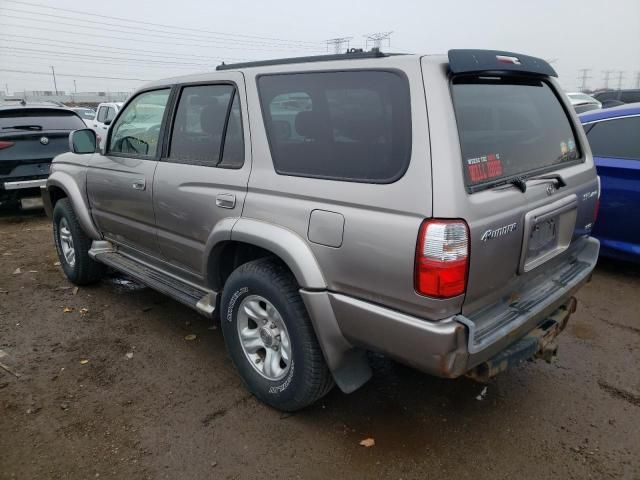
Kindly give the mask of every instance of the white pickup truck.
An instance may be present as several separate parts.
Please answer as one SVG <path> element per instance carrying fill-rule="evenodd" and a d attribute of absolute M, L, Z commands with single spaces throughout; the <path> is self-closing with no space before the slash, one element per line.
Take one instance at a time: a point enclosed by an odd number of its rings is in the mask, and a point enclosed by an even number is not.
<path fill-rule="evenodd" d="M 100 147 L 102 147 L 108 131 L 109 126 L 118 112 L 122 108 L 123 102 L 109 102 L 107 103 L 102 103 L 98 105 L 97 112 L 94 121 L 90 122 L 89 123 L 90 128 L 94 130 L 96 133 Z"/>

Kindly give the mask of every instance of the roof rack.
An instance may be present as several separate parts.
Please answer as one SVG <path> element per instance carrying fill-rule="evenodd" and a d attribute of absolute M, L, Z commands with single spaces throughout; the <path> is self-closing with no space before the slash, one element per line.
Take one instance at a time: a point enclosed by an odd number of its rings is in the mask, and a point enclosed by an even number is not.
<path fill-rule="evenodd" d="M 264 66 L 290 64 L 329 61 L 340 60 L 379 58 L 398 54 L 392 54 L 384 53 L 377 48 L 367 51 L 360 49 L 352 48 L 341 54 L 319 55 L 314 56 L 296 57 L 249 62 L 228 64 L 223 63 L 217 66 L 216 71 Z"/>

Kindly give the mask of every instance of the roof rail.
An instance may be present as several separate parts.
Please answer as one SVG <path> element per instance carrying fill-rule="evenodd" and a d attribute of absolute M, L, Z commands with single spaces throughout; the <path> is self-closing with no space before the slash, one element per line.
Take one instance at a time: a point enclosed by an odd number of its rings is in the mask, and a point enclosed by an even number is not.
<path fill-rule="evenodd" d="M 223 63 L 217 66 L 215 70 L 226 70 L 276 65 L 317 62 L 341 60 L 360 59 L 379 58 L 397 54 L 390 54 L 381 52 L 377 47 L 365 52 L 361 49 L 352 48 L 341 54 L 319 55 L 314 56 L 296 57 L 249 62 L 228 64 Z"/>

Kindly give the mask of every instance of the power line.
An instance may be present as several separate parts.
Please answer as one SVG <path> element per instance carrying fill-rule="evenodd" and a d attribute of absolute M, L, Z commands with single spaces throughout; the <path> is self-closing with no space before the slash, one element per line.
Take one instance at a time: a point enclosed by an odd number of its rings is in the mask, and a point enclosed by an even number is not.
<path fill-rule="evenodd" d="M 310 47 L 295 47 L 279 46 L 263 48 L 254 47 L 250 45 L 239 44 L 235 41 L 234 46 L 224 45 L 217 45 L 226 49 L 256 50 L 259 51 L 288 51 L 313 50 L 320 51 L 319 47 L 314 48 Z M 90 35 L 94 36 L 95 27 L 87 26 L 75 23 L 56 21 L 55 24 L 69 26 L 76 28 L 82 28 L 89 29 L 91 32 L 80 32 L 80 33 L 61 30 L 47 29 L 49 30 L 56 31 L 68 34 Z M 138 35 L 144 37 L 150 36 L 149 34 L 111 28 L 101 27 L 99 31 L 104 31 L 128 34 L 129 35 Z M 51 22 L 46 19 L 40 19 L 3 14 L 2 19 L 8 18 L 50 24 Z M 198 41 L 194 39 L 160 34 L 154 34 L 153 37 L 193 42 Z M 21 27 L 46 29 L 41 27 L 32 25 L 16 24 Z M 138 42 L 139 41 L 149 41 L 144 38 L 127 38 L 126 40 Z M 213 43 L 204 44 L 200 43 L 201 46 L 210 48 L 216 45 Z M 176 44 L 172 42 L 161 42 L 165 44 Z M 9 27 L 17 25 L 15 24 L 6 24 Z M 228 43 L 230 41 L 222 41 Z M 195 46 L 195 43 L 190 44 Z M 199 41 L 205 41 L 205 39 Z"/>
<path fill-rule="evenodd" d="M 135 29 L 135 31 L 131 31 L 113 30 L 119 32 L 140 35 L 144 35 L 144 33 L 137 33 L 141 31 L 148 32 L 154 32 L 158 36 L 173 38 L 184 38 L 195 37 L 196 40 L 204 39 L 205 40 L 215 40 L 226 43 L 230 43 L 240 45 L 253 45 L 283 47 L 289 47 L 289 44 L 260 42 L 248 40 L 229 39 L 222 37 L 217 37 L 209 35 L 201 35 L 189 33 L 166 32 L 166 30 L 151 29 L 138 26 L 131 26 L 114 23 L 109 23 L 100 21 L 83 19 L 61 15 L 28 11 L 3 7 L 2 10 L 7 11 L 48 17 L 46 21 L 35 18 L 10 16 L 6 16 L 10 18 L 17 18 L 25 20 L 42 21 L 49 23 L 49 18 L 59 18 L 84 23 L 90 23 L 102 26 L 113 26 L 122 28 Z M 295 46 L 299 49 L 318 48 L 317 46 L 302 46 Z M 74 24 L 80 28 L 94 29 L 96 27 Z M 66 23 L 58 22 L 64 24 Z"/>
<path fill-rule="evenodd" d="M 379 49 L 382 47 L 382 43 L 387 39 L 387 46 L 390 46 L 390 36 L 394 32 L 391 31 L 387 32 L 380 32 L 371 34 L 363 35 L 367 42 L 365 43 L 367 50 L 369 42 L 373 42 L 373 47 Z"/>
<path fill-rule="evenodd" d="M 341 53 L 349 48 L 349 42 L 354 37 L 340 37 L 326 40 L 327 50 L 328 50 L 330 46 L 334 46 L 333 47 L 335 55 Z M 343 45 L 347 45 L 345 49 L 343 49 Z"/>
<path fill-rule="evenodd" d="M 617 89 L 619 90 L 622 89 L 622 82 L 624 78 L 624 71 L 618 71 L 618 85 Z"/>
<path fill-rule="evenodd" d="M 47 53 L 54 56 L 63 57 L 71 57 L 69 58 L 79 57 L 100 59 L 113 60 L 122 60 L 128 62 L 139 62 L 140 59 L 133 58 L 115 57 L 77 53 L 56 52 L 51 50 L 31 49 L 26 48 L 12 47 L 11 50 L 40 53 Z M 154 64 L 171 65 L 195 66 L 212 67 L 210 64 L 196 63 L 189 63 L 166 61 L 151 60 L 145 59 L 144 62 L 145 65 L 150 63 Z M 0 49 L 5 49 L 5 47 L 0 47 Z"/>
<path fill-rule="evenodd" d="M 588 74 L 592 70 L 588 68 L 585 68 L 578 71 L 582 73 L 582 75 L 578 77 L 581 82 L 579 88 L 580 91 L 583 92 L 587 90 L 587 80 L 593 77 Z"/>
<path fill-rule="evenodd" d="M 195 31 L 219 35 L 275 41 L 290 43 L 297 43 L 318 45 L 317 42 L 298 40 L 291 40 L 242 34 L 236 34 L 204 30 L 188 27 L 181 27 L 172 25 L 162 24 L 130 19 L 121 17 L 110 16 L 75 10 L 29 2 L 18 0 L 3 0 L 6 2 L 17 4 L 28 5 L 28 6 L 68 12 L 80 15 L 86 15 L 100 18 L 104 18 L 132 23 L 136 25 L 148 25 L 182 30 Z"/>
<path fill-rule="evenodd" d="M 86 65 L 94 65 L 99 66 L 104 65 L 121 66 L 125 66 L 129 69 L 135 67 L 147 69 L 160 68 L 165 70 L 169 68 L 176 69 L 184 69 L 193 72 L 199 65 L 169 65 L 165 64 L 153 65 L 140 65 L 140 66 L 133 64 L 129 61 L 121 60 L 122 61 L 99 60 L 79 59 L 61 58 L 57 55 L 53 55 L 57 61 L 64 63 L 78 63 Z M 52 59 L 52 55 L 41 55 L 25 53 L 16 54 L 10 53 L 3 53 L 3 56 L 14 56 L 18 57 L 17 63 L 22 63 L 24 66 L 25 62 L 18 61 L 21 59 L 27 59 L 42 60 L 46 63 L 50 63 Z M 33 62 L 27 62 L 26 65 L 32 66 Z M 214 67 L 207 66 L 207 70 L 212 70 Z M 17 62 L 12 60 L 12 64 Z"/>
<path fill-rule="evenodd" d="M 609 89 L 609 83 L 611 74 L 614 73 L 614 70 L 606 70 L 604 71 L 603 72 L 605 85 L 605 89 Z"/>
<path fill-rule="evenodd" d="M 99 44 L 87 43 L 82 42 L 82 45 L 78 45 L 78 42 L 58 40 L 56 39 L 43 39 L 40 37 L 36 37 L 24 35 L 0 33 L 0 37 L 3 36 L 10 37 L 7 39 L 0 38 L 0 41 L 6 41 L 23 44 L 24 43 L 28 44 L 43 45 L 53 47 L 58 47 L 58 45 L 53 45 L 48 42 L 54 42 L 67 44 L 73 46 L 74 50 L 79 48 L 84 50 L 99 51 L 103 52 L 105 49 L 112 50 L 118 50 L 137 53 L 142 53 L 147 56 L 180 59 L 187 57 L 191 57 L 197 59 L 216 61 L 226 60 L 243 61 L 251 61 L 252 59 L 223 56 L 224 57 L 208 57 L 200 55 L 177 53 L 174 55 L 169 55 L 165 52 L 152 50 L 104 46 Z M 24 40 L 14 40 L 14 38 L 23 38 L 35 40 L 46 40 L 47 43 Z M 87 48 L 85 47 L 98 47 L 97 49 Z M 106 52 L 109 53 L 119 53 L 117 52 Z M 159 54 L 157 55 L 148 55 L 150 54 Z"/>
<path fill-rule="evenodd" d="M 36 28 L 40 31 L 49 31 L 73 35 L 77 35 L 85 37 L 90 34 L 93 37 L 97 37 L 121 40 L 133 42 L 142 42 L 176 46 L 211 48 L 216 46 L 212 43 L 206 44 L 192 42 L 188 43 L 165 42 L 154 40 L 150 40 L 147 38 L 140 38 L 122 37 L 111 35 L 100 34 L 93 32 L 77 32 L 73 31 L 56 29 L 25 24 L 17 24 L 4 24 L 8 27 Z M 218 47 L 226 49 L 252 50 L 268 52 L 278 50 L 293 50 L 289 48 L 285 49 L 271 48 L 266 49 L 253 47 L 244 47 L 223 45 Z M 5 14 L 2 18 L 15 18 Z M 61 22 L 56 22 L 56 25 L 65 25 Z M 103 28 L 101 30 L 111 31 L 111 29 Z M 42 20 L 28 19 L 31 21 L 40 21 Z M 78 25 L 69 25 L 71 26 L 78 27 Z M 131 34 L 134 32 L 124 32 Z M 189 41 L 189 39 L 184 40 Z"/>
<path fill-rule="evenodd" d="M 93 76 L 91 75 L 69 74 L 65 74 L 57 73 L 56 76 L 71 77 L 85 78 L 100 79 L 117 80 L 138 81 L 142 81 L 147 82 L 152 80 L 149 79 L 130 78 L 120 77 Z M 31 71 L 8 69 L 4 69 L 0 68 L 0 72 L 20 73 L 25 74 L 44 75 L 48 76 L 52 73 L 48 72 L 43 72 Z"/>

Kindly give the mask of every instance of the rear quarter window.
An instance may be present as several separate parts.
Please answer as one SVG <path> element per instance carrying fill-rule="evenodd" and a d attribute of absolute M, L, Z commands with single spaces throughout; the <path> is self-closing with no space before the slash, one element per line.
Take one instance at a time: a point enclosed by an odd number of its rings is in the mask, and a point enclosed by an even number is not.
<path fill-rule="evenodd" d="M 391 183 L 403 175 L 408 165 L 411 147 L 411 129 L 409 88 L 405 76 L 389 71 L 342 71 L 267 75 L 257 78 L 261 105 L 275 170 L 278 174 L 367 183 Z"/>
<path fill-rule="evenodd" d="M 570 120 L 560 101 L 548 83 L 540 80 L 505 80 L 498 78 L 474 78 L 453 79 L 452 94 L 459 134 L 465 178 L 467 186 L 490 185 L 502 179 L 548 169 L 582 158 Z"/>

